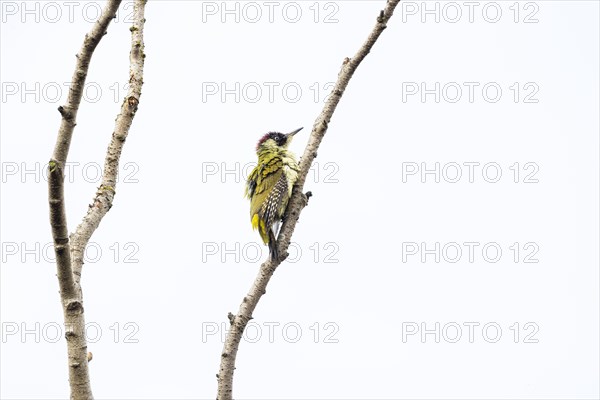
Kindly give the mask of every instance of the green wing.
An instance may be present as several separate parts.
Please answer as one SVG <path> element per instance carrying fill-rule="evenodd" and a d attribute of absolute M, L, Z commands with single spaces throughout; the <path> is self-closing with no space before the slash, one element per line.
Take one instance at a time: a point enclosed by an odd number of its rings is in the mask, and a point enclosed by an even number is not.
<path fill-rule="evenodd" d="M 251 201 L 251 207 L 250 214 L 251 218 L 260 211 L 261 207 L 267 199 L 272 190 L 276 187 L 283 175 L 283 161 L 278 155 L 259 157 L 259 164 L 253 169 L 248 178 L 246 187 L 245 194 Z"/>

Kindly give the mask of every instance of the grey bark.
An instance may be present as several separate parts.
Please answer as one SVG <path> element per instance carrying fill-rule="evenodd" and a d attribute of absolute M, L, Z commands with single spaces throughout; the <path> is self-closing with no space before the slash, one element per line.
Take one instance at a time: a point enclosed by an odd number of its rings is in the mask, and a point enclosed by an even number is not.
<path fill-rule="evenodd" d="M 66 105 L 58 107 L 62 118 L 54 150 L 48 165 L 49 213 L 57 266 L 57 274 L 65 324 L 65 335 L 67 343 L 70 395 L 70 399 L 93 399 L 88 364 L 92 355 L 88 354 L 84 331 L 85 325 L 83 299 L 80 283 L 81 269 L 83 262 L 83 252 L 92 234 L 112 204 L 116 182 L 116 173 L 123 143 L 126 137 L 138 104 L 141 91 L 144 57 L 143 33 L 145 0 L 136 0 L 134 7 L 134 21 L 132 29 L 132 46 L 130 56 L 130 90 L 121 109 L 105 161 L 103 182 L 98 191 L 94 202 L 74 234 L 69 239 L 65 209 L 64 186 L 64 169 L 67 158 L 91 58 L 96 47 L 105 34 L 108 26 L 115 16 L 122 0 L 109 0 L 99 19 L 85 38 L 77 59 Z"/>
<path fill-rule="evenodd" d="M 287 217 L 280 231 L 278 238 L 278 250 L 280 257 L 276 260 L 269 259 L 261 265 L 259 272 L 250 290 L 243 300 L 236 315 L 230 313 L 228 316 L 231 326 L 226 338 L 221 356 L 220 369 L 217 375 L 218 385 L 217 400 L 232 400 L 233 379 L 236 358 L 243 333 L 262 295 L 265 294 L 268 283 L 276 269 L 287 257 L 292 235 L 299 218 L 301 212 L 307 203 L 307 196 L 302 193 L 304 185 L 309 169 L 317 155 L 318 148 L 326 132 L 333 114 L 350 80 L 357 68 L 369 52 L 385 28 L 400 0 L 388 0 L 385 9 L 380 12 L 375 26 L 365 42 L 352 59 L 346 58 L 338 75 L 337 81 L 322 111 L 315 121 L 309 140 L 301 159 L 300 170 L 287 210 Z"/>

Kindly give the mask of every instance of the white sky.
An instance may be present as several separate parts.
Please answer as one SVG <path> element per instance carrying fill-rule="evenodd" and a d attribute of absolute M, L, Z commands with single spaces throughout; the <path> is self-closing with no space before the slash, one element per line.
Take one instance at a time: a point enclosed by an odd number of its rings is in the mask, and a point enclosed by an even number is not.
<path fill-rule="evenodd" d="M 290 260 L 276 272 L 238 354 L 233 394 L 239 399 L 445 398 L 598 398 L 599 354 L 598 192 L 599 180 L 599 4 L 594 1 L 477 2 L 403 2 L 374 48 L 354 76 L 332 120 L 305 188 L 315 193 L 297 226 Z M 213 2 L 152 0 L 147 4 L 145 81 L 141 103 L 121 160 L 121 178 L 113 207 L 93 237 L 82 276 L 94 395 L 99 399 L 214 399 L 226 312 L 235 312 L 268 252 L 252 230 L 243 193 L 245 177 L 255 160 L 254 145 L 262 133 L 304 127 L 292 147 L 299 155 L 345 56 L 352 56 L 366 38 L 384 1 Z M 44 165 L 50 157 L 61 117 L 55 109 L 65 101 L 77 51 L 102 2 L 1 1 L 1 245 L 1 397 L 8 399 L 59 399 L 68 396 L 66 352 L 49 225 Z M 71 165 L 66 192 L 70 230 L 79 223 L 99 183 L 98 174 L 127 83 L 131 3 L 124 3 L 93 58 L 69 158 Z"/>

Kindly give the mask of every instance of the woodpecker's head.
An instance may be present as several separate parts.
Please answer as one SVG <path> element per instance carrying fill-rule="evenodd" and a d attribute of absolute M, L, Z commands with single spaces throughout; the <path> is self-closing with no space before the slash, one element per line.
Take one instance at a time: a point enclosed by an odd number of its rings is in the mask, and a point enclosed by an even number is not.
<path fill-rule="evenodd" d="M 304 128 L 299 128 L 287 134 L 276 132 L 270 132 L 264 135 L 258 142 L 256 149 L 258 153 L 264 150 L 274 150 L 278 148 L 283 149 L 287 149 L 293 138 L 296 133 L 297 133 Z"/>

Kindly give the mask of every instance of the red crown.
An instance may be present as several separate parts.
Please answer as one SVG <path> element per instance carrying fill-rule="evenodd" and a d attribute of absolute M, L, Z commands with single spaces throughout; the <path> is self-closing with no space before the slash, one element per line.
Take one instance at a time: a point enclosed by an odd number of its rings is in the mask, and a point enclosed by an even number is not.
<path fill-rule="evenodd" d="M 259 140 L 256 147 L 256 150 L 258 150 L 258 149 L 262 143 L 263 143 L 268 139 L 269 139 L 272 133 L 275 133 L 273 132 L 269 132 L 262 136 Z"/>

